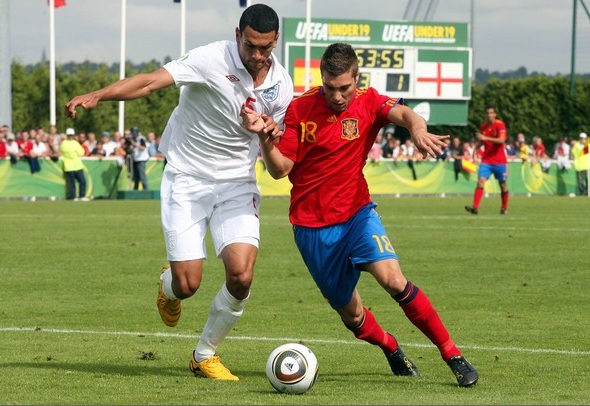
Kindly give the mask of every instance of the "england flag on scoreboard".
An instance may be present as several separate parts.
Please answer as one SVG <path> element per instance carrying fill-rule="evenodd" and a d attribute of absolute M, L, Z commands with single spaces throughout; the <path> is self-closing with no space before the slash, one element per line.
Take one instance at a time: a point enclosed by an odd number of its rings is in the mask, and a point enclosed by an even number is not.
<path fill-rule="evenodd" d="M 416 65 L 416 95 L 421 98 L 431 98 L 454 99 L 463 97 L 463 63 L 449 62 L 422 62 L 418 61 Z"/>

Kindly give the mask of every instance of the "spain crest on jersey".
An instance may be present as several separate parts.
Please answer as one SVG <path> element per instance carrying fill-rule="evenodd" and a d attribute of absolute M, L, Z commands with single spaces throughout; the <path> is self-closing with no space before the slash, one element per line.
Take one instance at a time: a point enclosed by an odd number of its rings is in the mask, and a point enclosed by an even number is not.
<path fill-rule="evenodd" d="M 350 118 L 348 119 L 344 119 L 341 124 L 342 126 L 342 134 L 341 138 L 348 140 L 351 140 L 360 137 L 358 125 L 358 119 Z"/>

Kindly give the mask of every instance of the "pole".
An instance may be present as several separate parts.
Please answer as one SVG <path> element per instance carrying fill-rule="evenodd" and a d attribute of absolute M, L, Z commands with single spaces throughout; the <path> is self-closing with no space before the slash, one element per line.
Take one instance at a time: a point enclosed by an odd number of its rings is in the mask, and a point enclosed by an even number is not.
<path fill-rule="evenodd" d="M 180 56 L 183 56 L 186 52 L 186 0 L 182 0 L 180 3 L 180 10 L 181 8 L 180 17 L 181 21 L 180 22 Z M 181 86 L 179 90 L 179 100 L 184 88 L 185 86 Z"/>
<path fill-rule="evenodd" d="M 125 47 L 126 41 L 126 0 L 121 0 L 121 33 L 120 56 L 120 67 L 119 78 L 120 80 L 125 78 L 125 65 L 126 51 Z M 122 137 L 124 135 L 125 121 L 125 101 L 119 101 L 118 118 L 118 130 Z"/>
<path fill-rule="evenodd" d="M 473 61 L 475 60 L 474 55 L 475 50 L 474 43 L 474 19 L 475 15 L 474 10 L 474 0 L 470 0 L 470 33 L 469 31 L 470 41 L 469 45 L 471 48 L 471 61 L 472 59 L 471 68 L 471 76 L 473 81 L 475 82 L 475 69 Z"/>
<path fill-rule="evenodd" d="M 574 86 L 575 64 L 576 31 L 577 15 L 577 0 L 573 0 L 572 26 L 572 33 L 571 50 L 570 73 L 570 97 L 573 97 L 575 89 Z"/>
<path fill-rule="evenodd" d="M 11 69 L 10 46 L 10 0 L 0 0 L 0 125 L 7 125 L 12 132 L 12 109 L 11 96 L 12 92 L 11 81 Z"/>
<path fill-rule="evenodd" d="M 568 130 L 572 132 L 573 126 L 573 108 L 575 88 L 574 80 L 575 78 L 575 57 L 576 32 L 577 10 L 577 0 L 573 0 L 572 27 L 571 53 L 570 70 L 570 99 L 568 105 Z"/>
<path fill-rule="evenodd" d="M 180 7 L 181 9 L 181 17 L 180 28 L 181 26 L 180 35 L 180 56 L 183 56 L 186 52 L 186 1 L 189 1 L 187 0 L 183 0 Z"/>
<path fill-rule="evenodd" d="M 55 70 L 55 7 L 54 0 L 50 0 L 49 3 L 50 47 L 50 116 L 50 126 L 56 125 L 56 99 Z"/>
<path fill-rule="evenodd" d="M 304 89 L 305 91 L 309 90 L 310 86 L 311 79 L 310 64 L 310 53 L 311 31 L 311 0 L 306 0 L 306 29 L 305 52 L 305 80 Z"/>

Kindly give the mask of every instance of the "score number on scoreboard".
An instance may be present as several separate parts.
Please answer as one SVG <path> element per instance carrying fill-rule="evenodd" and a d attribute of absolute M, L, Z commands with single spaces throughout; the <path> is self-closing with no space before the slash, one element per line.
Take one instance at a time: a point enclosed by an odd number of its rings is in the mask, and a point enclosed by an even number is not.
<path fill-rule="evenodd" d="M 407 97 L 412 95 L 413 86 L 410 85 L 414 74 L 414 62 L 416 59 L 416 49 L 406 48 L 363 47 L 357 46 L 356 51 L 359 61 L 359 76 L 358 87 L 374 87 L 379 93 L 391 95 L 395 97 Z"/>

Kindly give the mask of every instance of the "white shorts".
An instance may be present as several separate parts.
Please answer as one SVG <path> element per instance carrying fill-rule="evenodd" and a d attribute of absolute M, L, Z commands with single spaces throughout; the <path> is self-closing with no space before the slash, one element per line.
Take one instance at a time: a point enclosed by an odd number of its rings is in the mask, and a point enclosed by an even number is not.
<path fill-rule="evenodd" d="M 242 242 L 251 244 L 258 247 L 260 236 L 259 210 L 260 193 L 255 182 L 226 182 L 220 183 L 208 181 L 181 173 L 167 164 L 161 182 L 161 216 L 168 261 L 182 261 L 207 258 L 205 237 L 209 226 L 217 257 L 225 247 L 232 243 Z"/>

